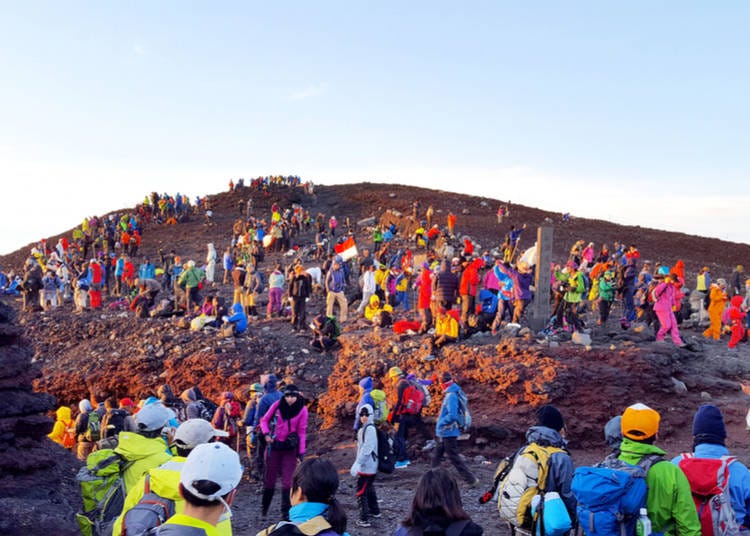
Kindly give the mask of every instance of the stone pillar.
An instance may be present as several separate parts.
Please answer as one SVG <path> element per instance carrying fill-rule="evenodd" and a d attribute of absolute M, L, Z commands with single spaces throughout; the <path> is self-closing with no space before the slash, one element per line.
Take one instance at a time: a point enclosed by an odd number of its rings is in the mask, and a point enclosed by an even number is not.
<path fill-rule="evenodd" d="M 553 238 L 553 228 L 550 226 L 538 227 L 537 233 L 537 237 L 535 283 L 534 284 L 536 290 L 534 294 L 534 298 L 531 304 L 528 317 L 530 327 L 533 331 L 538 332 L 544 328 L 551 315 L 549 287 L 550 283 L 549 278 L 549 271 L 552 260 Z"/>

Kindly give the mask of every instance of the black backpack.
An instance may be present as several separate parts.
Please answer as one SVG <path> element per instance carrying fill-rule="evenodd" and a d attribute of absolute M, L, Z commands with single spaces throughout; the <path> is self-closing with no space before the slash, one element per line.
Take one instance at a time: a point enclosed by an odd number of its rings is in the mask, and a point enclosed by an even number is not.
<path fill-rule="evenodd" d="M 393 473 L 395 469 L 396 457 L 394 447 L 394 439 L 382 430 L 373 424 L 368 424 L 368 426 L 374 426 L 377 434 L 378 452 L 378 471 L 387 474 Z"/>
<path fill-rule="evenodd" d="M 200 418 L 211 422 L 216 411 L 219 406 L 215 403 L 206 399 L 202 399 L 197 401 L 200 406 Z"/>
<path fill-rule="evenodd" d="M 112 409 L 103 417 L 101 428 L 101 438 L 107 438 L 116 436 L 125 428 L 125 420 L 128 415 L 127 411 L 120 409 Z"/>

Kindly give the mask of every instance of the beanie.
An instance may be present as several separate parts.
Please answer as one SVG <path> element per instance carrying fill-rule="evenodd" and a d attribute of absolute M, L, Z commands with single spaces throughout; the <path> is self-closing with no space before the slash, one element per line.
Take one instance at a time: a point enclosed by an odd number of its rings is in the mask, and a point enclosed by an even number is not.
<path fill-rule="evenodd" d="M 537 421 L 538 425 L 550 428 L 558 432 L 564 428 L 564 420 L 562 415 L 558 409 L 551 405 L 545 405 L 538 409 L 536 413 Z"/>
<path fill-rule="evenodd" d="M 653 437 L 658 431 L 660 419 L 659 413 L 646 405 L 637 403 L 628 407 L 622 415 L 621 425 L 621 429 L 623 436 L 633 440 L 640 441 Z"/>
<path fill-rule="evenodd" d="M 697 411 L 694 417 L 692 431 L 695 444 L 706 443 L 723 445 L 727 435 L 722 413 L 715 405 L 702 405 Z"/>
<path fill-rule="evenodd" d="M 370 390 L 373 388 L 373 382 L 372 377 L 368 376 L 366 376 L 360 380 L 358 385 L 365 391 Z"/>

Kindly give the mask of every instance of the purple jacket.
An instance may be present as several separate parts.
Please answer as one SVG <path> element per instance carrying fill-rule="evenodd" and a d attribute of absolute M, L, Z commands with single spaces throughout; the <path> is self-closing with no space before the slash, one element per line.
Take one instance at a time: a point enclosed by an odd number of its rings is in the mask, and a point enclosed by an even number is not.
<path fill-rule="evenodd" d="M 261 419 L 260 422 L 261 429 L 264 435 L 270 434 L 271 420 L 276 416 L 276 421 L 274 439 L 280 441 L 284 441 L 291 432 L 296 432 L 299 437 L 299 446 L 298 453 L 302 455 L 306 452 L 306 430 L 308 422 L 308 411 L 306 406 L 303 406 L 300 412 L 294 417 L 288 421 L 282 418 L 280 412 L 277 412 L 280 400 L 273 403 L 269 409 Z"/>

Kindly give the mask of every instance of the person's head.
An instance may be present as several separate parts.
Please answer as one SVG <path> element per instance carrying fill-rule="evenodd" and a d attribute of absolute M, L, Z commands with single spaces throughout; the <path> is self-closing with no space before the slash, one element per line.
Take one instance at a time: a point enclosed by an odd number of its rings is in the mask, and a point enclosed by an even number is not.
<path fill-rule="evenodd" d="M 412 503 L 411 512 L 403 524 L 408 527 L 420 527 L 425 520 L 438 518 L 452 521 L 471 519 L 463 507 L 457 481 L 444 469 L 438 468 L 429 470 L 423 474 L 417 486 Z"/>
<path fill-rule="evenodd" d="M 610 448 L 614 449 L 619 447 L 622 441 L 622 435 L 621 426 L 622 416 L 618 415 L 608 421 L 604 428 L 604 435 L 605 441 Z"/>
<path fill-rule="evenodd" d="M 342 533 L 346 531 L 346 514 L 336 499 L 335 495 L 339 487 L 338 473 L 335 467 L 329 460 L 318 457 L 311 457 L 306 459 L 296 467 L 292 479 L 292 486 L 290 495 L 292 507 L 304 502 L 314 502 L 328 505 L 326 517 L 335 532 Z"/>
<path fill-rule="evenodd" d="M 233 500 L 235 490 L 240 482 L 243 471 L 238 454 L 228 446 L 222 443 L 205 443 L 196 446 L 188 455 L 181 471 L 180 480 L 180 493 L 187 503 L 186 510 L 202 511 L 200 509 L 225 510 L 231 517 L 231 510 L 230 505 Z"/>
<path fill-rule="evenodd" d="M 119 400 L 119 407 L 120 409 L 124 409 L 130 413 L 132 414 L 135 408 L 135 402 L 129 397 L 125 397 Z"/>
<path fill-rule="evenodd" d="M 563 416 L 557 408 L 548 404 L 539 408 L 536 412 L 537 425 L 547 427 L 560 433 L 565 427 Z"/>
<path fill-rule="evenodd" d="M 380 303 L 380 299 L 377 295 L 373 294 L 369 299 L 369 303 L 370 307 L 375 308 L 379 307 Z"/>
<path fill-rule="evenodd" d="M 92 407 L 91 402 L 87 399 L 81 399 L 83 400 L 79 401 L 79 405 L 78 405 L 80 413 L 86 413 L 92 410 Z"/>
<path fill-rule="evenodd" d="M 646 405 L 641 403 L 637 403 L 628 407 L 622 415 L 621 426 L 622 436 L 634 441 L 649 443 L 653 443 L 656 438 L 658 431 L 660 419 L 659 413 Z"/>
<path fill-rule="evenodd" d="M 716 282 L 717 285 L 722 289 L 726 289 L 727 285 L 727 284 L 726 280 L 722 278 L 718 278 Z"/>
<path fill-rule="evenodd" d="M 692 433 L 694 437 L 694 446 L 705 443 L 720 445 L 724 445 L 727 434 L 723 416 L 718 407 L 707 404 L 699 407 L 694 417 L 692 428 Z"/>
<path fill-rule="evenodd" d="M 283 392 L 283 398 L 285 402 L 289 405 L 296 403 L 301 397 L 300 391 L 295 384 L 289 384 L 284 387 Z"/>
<path fill-rule="evenodd" d="M 443 372 L 440 379 L 441 381 L 441 385 L 445 388 L 449 387 L 453 382 L 454 381 L 453 377 L 451 373 L 447 371 Z"/>
<path fill-rule="evenodd" d="M 214 429 L 211 423 L 203 419 L 197 418 L 184 421 L 177 429 L 173 438 L 173 444 L 176 446 L 179 456 L 187 456 L 193 449 L 199 445 L 212 442 L 215 437 L 229 437 L 228 432 Z"/>
<path fill-rule="evenodd" d="M 359 410 L 358 417 L 362 426 L 371 423 L 374 416 L 374 412 L 372 406 L 369 404 L 363 404 Z"/>
<path fill-rule="evenodd" d="M 373 380 L 371 376 L 366 376 L 360 380 L 358 385 L 361 391 L 367 391 L 372 390 L 373 386 Z"/>
<path fill-rule="evenodd" d="M 390 368 L 388 372 L 388 376 L 394 381 L 397 381 L 401 379 L 404 375 L 403 371 L 397 366 L 395 366 Z"/>
<path fill-rule="evenodd" d="M 162 429 L 167 425 L 169 420 L 173 417 L 173 413 L 164 406 L 159 400 L 153 403 L 145 404 L 135 416 L 135 421 L 138 434 L 151 438 L 158 437 L 161 433 Z"/>

